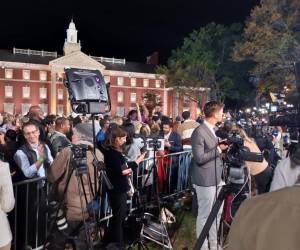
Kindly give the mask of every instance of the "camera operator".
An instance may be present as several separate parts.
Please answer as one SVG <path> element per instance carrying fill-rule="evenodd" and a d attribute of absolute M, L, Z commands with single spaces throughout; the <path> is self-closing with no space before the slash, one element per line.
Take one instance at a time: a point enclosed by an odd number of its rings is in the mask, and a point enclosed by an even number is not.
<path fill-rule="evenodd" d="M 128 177 L 132 172 L 132 168 L 137 168 L 139 163 L 144 159 L 146 152 L 137 157 L 135 161 L 127 162 L 124 153 L 123 147 L 126 142 L 126 138 L 127 134 L 125 130 L 119 126 L 115 126 L 109 130 L 106 138 L 105 145 L 103 149 L 104 159 L 106 166 L 107 175 L 113 186 L 113 190 L 109 190 L 109 199 L 113 217 L 110 219 L 109 228 L 105 242 L 106 244 L 110 243 L 119 249 L 124 249 L 123 230 L 123 225 L 126 217 L 127 207 L 127 193 L 130 189 Z"/>
<path fill-rule="evenodd" d="M 87 174 L 82 176 L 84 191 L 85 189 L 87 201 L 85 201 L 85 197 L 81 197 L 80 193 L 83 193 L 82 186 L 79 193 L 79 189 L 80 184 L 76 176 L 76 169 L 73 173 L 68 183 L 67 182 L 68 177 L 73 168 L 72 157 L 72 151 L 71 147 L 66 147 L 57 153 L 56 157 L 52 165 L 47 170 L 47 177 L 49 182 L 53 183 L 54 189 L 53 199 L 58 202 L 63 202 L 65 210 L 68 228 L 65 230 L 60 231 L 56 225 L 49 241 L 49 246 L 46 246 L 48 250 L 61 250 L 65 249 L 65 244 L 69 236 L 78 236 L 73 240 L 76 246 L 76 250 L 85 250 L 89 249 L 88 242 L 86 238 L 85 227 L 86 226 L 83 220 L 87 220 L 89 216 L 87 212 L 86 206 L 93 198 L 89 186 L 89 182 Z M 77 134 L 80 139 L 76 144 L 81 144 L 93 147 L 93 138 L 87 133 L 88 131 L 84 129 L 77 129 L 75 133 Z M 86 162 L 92 185 L 93 187 L 95 172 L 93 165 L 94 156 L 89 150 L 86 153 Z M 96 155 L 98 160 L 103 160 L 103 156 L 99 150 L 96 150 Z M 66 192 L 64 195 L 65 188 L 67 186 Z M 81 200 L 83 204 L 83 210 L 81 204 Z"/>
<path fill-rule="evenodd" d="M 271 184 L 270 191 L 274 191 L 282 188 L 294 185 L 297 180 L 297 178 L 300 173 L 300 143 L 298 143 L 294 148 L 289 157 L 286 158 L 281 161 L 275 169 L 274 176 Z"/>
<path fill-rule="evenodd" d="M 212 101 L 205 104 L 204 110 L 205 118 L 203 123 L 199 127 L 195 129 L 192 135 L 192 142 L 193 162 L 191 166 L 191 179 L 197 195 L 198 207 L 198 212 L 196 224 L 196 233 L 198 238 L 209 215 L 215 201 L 217 192 L 223 183 L 221 179 L 222 171 L 222 166 L 220 158 L 221 151 L 227 149 L 228 146 L 223 144 L 218 147 L 218 139 L 215 133 L 215 125 L 222 121 L 223 109 L 224 105 L 221 103 L 216 101 Z M 209 240 L 210 250 L 217 249 L 217 230 L 214 222 L 209 232 Z M 208 243 L 206 239 L 203 245 L 202 249 L 208 249 Z M 222 209 L 219 209 L 218 220 L 220 219 Z"/>
<path fill-rule="evenodd" d="M 267 161 L 264 158 L 263 162 L 257 162 L 245 161 L 245 163 L 250 172 L 251 176 L 254 176 L 255 181 L 258 194 L 260 194 L 265 193 L 269 191 L 270 185 L 273 175 L 273 168 L 269 166 Z M 256 143 L 253 139 L 249 138 L 244 130 L 238 126 L 233 126 L 232 130 L 237 132 L 239 136 L 243 139 L 244 143 L 244 146 L 249 149 L 250 152 L 255 153 L 261 153 L 261 152 Z"/>

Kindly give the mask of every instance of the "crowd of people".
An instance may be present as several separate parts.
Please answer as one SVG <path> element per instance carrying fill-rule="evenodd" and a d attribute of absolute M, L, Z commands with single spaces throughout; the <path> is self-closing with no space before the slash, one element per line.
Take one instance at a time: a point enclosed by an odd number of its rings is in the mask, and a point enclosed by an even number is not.
<path fill-rule="evenodd" d="M 140 163 L 147 158 L 160 157 L 175 153 L 192 151 L 192 158 L 184 159 L 184 164 L 189 180 L 193 187 L 197 198 L 197 206 L 196 235 L 199 236 L 215 201 L 216 195 L 225 183 L 222 159 L 230 145 L 219 138 L 214 131 L 218 130 L 237 131 L 246 146 L 251 152 L 264 153 L 264 160 L 260 162 L 245 162 L 254 181 L 254 188 L 258 195 L 281 188 L 294 185 L 298 179 L 299 172 L 299 146 L 289 157 L 285 157 L 285 150 L 283 146 L 284 132 L 280 127 L 261 126 L 259 130 L 255 126 L 243 128 L 239 123 L 233 125 L 234 115 L 224 117 L 224 104 L 212 101 L 206 104 L 203 110 L 203 115 L 192 121 L 190 111 L 185 111 L 174 120 L 157 112 L 150 116 L 146 110 L 140 112 L 139 105 L 125 117 L 107 115 L 91 119 L 88 115 L 77 115 L 73 114 L 69 117 L 51 115 L 43 116 L 40 106 L 31 106 L 26 116 L 4 114 L 0 116 L 0 151 L 1 157 L 0 178 L 0 223 L 6 231 L 0 235 L 0 249 L 11 249 L 12 235 L 5 215 L 14 207 L 14 196 L 11 183 L 37 178 L 36 184 L 25 191 L 20 189 L 17 201 L 19 207 L 28 206 L 28 221 L 18 222 L 17 232 L 18 238 L 14 249 L 24 249 L 28 246 L 45 244 L 44 232 L 35 222 L 38 215 L 42 224 L 46 210 L 41 204 L 47 203 L 45 180 L 52 184 L 51 200 L 63 201 L 68 225 L 68 235 L 76 234 L 75 244 L 77 249 L 88 249 L 84 227 L 81 221 L 88 219 L 87 204 L 94 199 L 96 191 L 92 188 L 95 184 L 95 175 L 99 175 L 94 166 L 94 156 L 88 149 L 86 161 L 91 178 L 83 178 L 83 184 L 89 192 L 85 193 L 85 203 L 81 200 L 76 175 L 68 178 L 73 155 L 71 145 L 86 145 L 92 147 L 96 146 L 95 153 L 98 160 L 105 163 L 107 174 L 114 188 L 107 192 L 112 212 L 108 231 L 104 238 L 104 244 L 114 244 L 119 249 L 125 249 L 123 227 L 127 212 L 127 199 L 130 188 L 129 176 L 135 175 Z M 176 192 L 180 184 L 178 180 L 183 177 L 178 162 L 183 160 L 174 156 L 171 163 L 167 157 L 157 161 L 157 182 L 159 192 Z M 246 206 L 255 206 L 256 200 L 264 206 L 263 197 L 244 203 L 239 211 L 230 234 L 230 249 L 251 249 L 241 247 L 237 241 L 243 239 L 237 228 L 246 226 L 238 222 L 246 217 Z M 55 228 L 48 240 L 47 249 L 64 249 L 68 237 L 65 232 Z M 219 249 L 216 227 L 212 227 L 202 249 Z M 156 151 L 149 147 L 149 140 L 161 139 L 163 146 Z M 167 174 L 167 164 L 172 166 L 172 176 L 168 181 Z M 16 225 L 14 219 L 8 218 L 11 226 Z M 23 210 L 18 209 L 17 214 L 21 219 Z M 25 202 L 26 193 L 29 198 L 29 204 Z M 221 208 L 216 221 L 220 221 Z"/>

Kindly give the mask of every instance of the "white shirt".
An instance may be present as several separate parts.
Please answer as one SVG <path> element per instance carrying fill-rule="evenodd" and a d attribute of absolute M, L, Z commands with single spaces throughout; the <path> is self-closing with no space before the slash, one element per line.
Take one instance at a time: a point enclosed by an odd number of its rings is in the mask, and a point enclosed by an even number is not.
<path fill-rule="evenodd" d="M 171 129 L 170 132 L 168 134 L 164 135 L 164 139 L 168 140 L 172 131 Z"/>
<path fill-rule="evenodd" d="M 215 130 L 214 130 L 216 126 L 211 124 L 205 120 L 204 119 L 204 124 L 208 127 L 213 135 L 217 138 L 216 133 L 215 135 Z"/>
<path fill-rule="evenodd" d="M 28 159 L 24 152 L 21 150 L 17 150 L 17 151 L 14 156 L 14 159 L 17 165 L 19 166 L 23 173 L 27 178 L 44 177 L 45 175 L 45 170 L 43 164 L 41 165 L 39 169 L 38 170 L 34 162 L 31 166 Z M 53 158 L 50 151 L 49 147 L 46 145 L 45 145 L 47 157 L 50 165 L 53 161 Z M 37 155 L 37 159 L 39 156 L 37 148 L 31 145 L 32 150 L 34 150 Z"/>

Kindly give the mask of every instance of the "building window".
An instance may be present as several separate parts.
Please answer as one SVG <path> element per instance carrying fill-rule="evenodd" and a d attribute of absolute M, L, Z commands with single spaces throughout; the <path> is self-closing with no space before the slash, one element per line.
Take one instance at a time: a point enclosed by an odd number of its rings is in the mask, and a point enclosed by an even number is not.
<path fill-rule="evenodd" d="M 47 88 L 44 87 L 39 89 L 40 99 L 47 99 Z"/>
<path fill-rule="evenodd" d="M 121 103 L 124 101 L 124 92 L 119 91 L 117 94 L 117 101 Z"/>
<path fill-rule="evenodd" d="M 156 80 L 155 83 L 156 88 L 160 88 L 161 86 L 161 80 Z"/>
<path fill-rule="evenodd" d="M 136 103 L 136 93 L 131 93 L 130 95 L 130 99 L 131 103 Z"/>
<path fill-rule="evenodd" d="M 5 98 L 12 98 L 13 96 L 13 86 L 5 86 Z"/>
<path fill-rule="evenodd" d="M 130 81 L 132 87 L 136 87 L 136 78 L 131 78 Z"/>
<path fill-rule="evenodd" d="M 30 98 L 30 87 L 26 86 L 27 87 L 23 87 L 22 90 L 22 94 L 23 98 Z"/>
<path fill-rule="evenodd" d="M 57 105 L 57 114 L 61 116 L 62 115 L 64 114 L 64 106 L 62 105 Z"/>
<path fill-rule="evenodd" d="M 44 115 L 48 113 L 48 104 L 39 104 L 39 106 L 44 114 Z"/>
<path fill-rule="evenodd" d="M 63 100 L 63 95 L 64 97 L 63 90 L 64 89 L 57 89 L 57 99 L 59 100 Z"/>
<path fill-rule="evenodd" d="M 125 114 L 125 108 L 123 107 L 117 106 L 116 111 L 116 115 L 119 116 L 123 117 Z"/>
<path fill-rule="evenodd" d="M 124 78 L 122 77 L 118 77 L 117 80 L 117 85 L 119 86 L 123 86 L 124 82 Z"/>
<path fill-rule="evenodd" d="M 149 87 L 149 79 L 143 79 L 143 85 L 145 88 Z"/>
<path fill-rule="evenodd" d="M 26 80 L 30 80 L 30 70 L 23 70 L 23 79 Z"/>
<path fill-rule="evenodd" d="M 47 81 L 47 72 L 45 71 L 40 71 L 40 76 L 39 76 L 41 81 Z"/>
<path fill-rule="evenodd" d="M 14 103 L 4 103 L 4 112 L 11 114 L 14 114 Z"/>
<path fill-rule="evenodd" d="M 5 78 L 8 79 L 12 79 L 13 77 L 13 69 L 5 69 Z"/>
<path fill-rule="evenodd" d="M 109 83 L 110 81 L 110 76 L 106 76 L 108 75 L 104 76 L 104 79 L 105 83 Z"/>
<path fill-rule="evenodd" d="M 23 115 L 27 114 L 31 105 L 32 104 L 26 103 L 22 103 L 21 106 L 22 115 Z"/>

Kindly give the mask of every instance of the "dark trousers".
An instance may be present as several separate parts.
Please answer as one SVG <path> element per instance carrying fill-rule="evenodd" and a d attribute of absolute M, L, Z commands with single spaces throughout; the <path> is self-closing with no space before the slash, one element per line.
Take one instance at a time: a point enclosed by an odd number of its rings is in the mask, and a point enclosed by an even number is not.
<path fill-rule="evenodd" d="M 126 217 L 127 211 L 127 193 L 116 193 L 110 192 L 109 195 L 110 204 L 112 209 L 112 213 L 113 217 L 110 220 L 109 224 L 108 237 L 108 241 L 116 243 L 122 248 L 124 247 L 124 239 L 123 232 L 124 222 Z"/>
<path fill-rule="evenodd" d="M 264 171 L 254 176 L 257 189 L 258 193 L 258 194 L 262 194 L 268 192 L 270 187 L 271 182 L 273 177 L 273 167 L 272 169 L 269 165 Z"/>
<path fill-rule="evenodd" d="M 62 231 L 58 230 L 58 229 L 55 225 L 53 232 L 52 232 L 50 237 L 49 244 L 47 247 L 48 250 L 64 250 L 65 248 L 66 243 L 69 241 L 73 243 L 76 250 L 88 250 L 89 248 L 84 223 L 81 221 L 68 221 L 68 227 L 66 230 Z"/>

